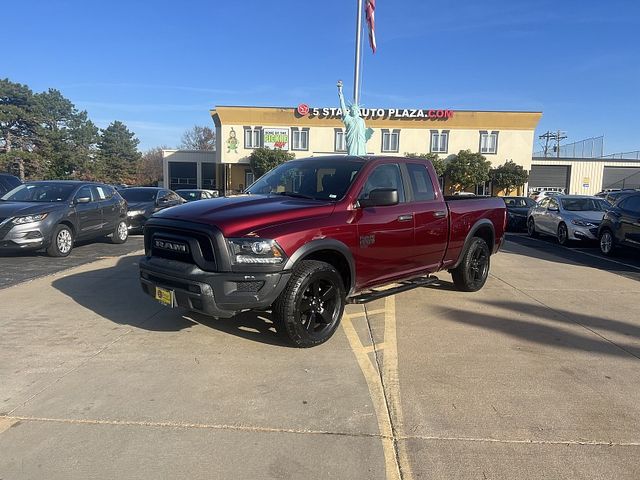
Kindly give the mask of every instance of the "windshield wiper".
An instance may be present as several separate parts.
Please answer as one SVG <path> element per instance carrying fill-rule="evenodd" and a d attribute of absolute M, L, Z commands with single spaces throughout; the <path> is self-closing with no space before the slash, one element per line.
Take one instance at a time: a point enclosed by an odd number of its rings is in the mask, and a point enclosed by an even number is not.
<path fill-rule="evenodd" d="M 288 196 L 296 198 L 312 199 L 314 200 L 316 199 L 312 196 L 307 195 L 295 192 L 285 191 L 283 192 L 274 192 L 275 194 L 284 196 Z"/>

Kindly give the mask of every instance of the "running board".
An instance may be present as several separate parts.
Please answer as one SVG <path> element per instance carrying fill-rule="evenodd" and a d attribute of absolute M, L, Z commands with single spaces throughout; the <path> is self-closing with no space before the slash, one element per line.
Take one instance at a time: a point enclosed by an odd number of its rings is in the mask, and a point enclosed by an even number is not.
<path fill-rule="evenodd" d="M 398 286 L 383 290 L 376 290 L 372 289 L 365 293 L 364 293 L 347 298 L 347 303 L 354 304 L 363 304 L 416 288 L 432 285 L 440 281 L 438 278 L 433 276 L 428 276 L 426 277 L 420 277 L 410 280 L 398 282 Z"/>

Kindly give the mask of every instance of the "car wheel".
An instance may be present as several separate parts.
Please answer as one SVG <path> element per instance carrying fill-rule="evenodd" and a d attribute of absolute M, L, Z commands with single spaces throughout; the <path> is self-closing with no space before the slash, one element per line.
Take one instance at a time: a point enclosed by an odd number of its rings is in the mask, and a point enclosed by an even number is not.
<path fill-rule="evenodd" d="M 527 225 L 527 230 L 528 236 L 533 237 L 537 237 L 538 235 L 536 231 L 534 218 L 530 217 L 528 220 Z"/>
<path fill-rule="evenodd" d="M 568 230 L 566 224 L 562 223 L 560 223 L 558 227 L 557 234 L 557 239 L 559 244 L 563 246 L 567 246 L 569 243 L 569 237 Z"/>
<path fill-rule="evenodd" d="M 614 242 L 614 238 L 610 230 L 606 229 L 601 232 L 599 242 L 600 246 L 600 250 L 604 255 L 608 256 L 612 256 L 614 252 L 615 246 Z"/>
<path fill-rule="evenodd" d="M 486 242 L 482 239 L 477 237 L 473 239 L 464 255 L 460 265 L 451 271 L 453 282 L 456 288 L 461 291 L 472 292 L 480 290 L 487 281 L 490 265 L 490 252 Z"/>
<path fill-rule="evenodd" d="M 111 242 L 115 244 L 121 244 L 126 242 L 128 238 L 128 227 L 126 222 L 122 219 L 116 226 L 111 236 Z"/>
<path fill-rule="evenodd" d="M 327 263 L 319 261 L 307 260 L 301 262 L 294 270 L 289 282 L 274 304 L 273 311 L 277 331 L 297 347 L 306 348 L 321 344 L 331 338 L 338 326 L 344 310 L 346 294 L 341 276 L 334 267 Z"/>
<path fill-rule="evenodd" d="M 50 244 L 47 249 L 47 255 L 54 257 L 65 257 L 69 255 L 73 247 L 74 239 L 72 230 L 67 225 L 61 224 L 55 228 Z"/>

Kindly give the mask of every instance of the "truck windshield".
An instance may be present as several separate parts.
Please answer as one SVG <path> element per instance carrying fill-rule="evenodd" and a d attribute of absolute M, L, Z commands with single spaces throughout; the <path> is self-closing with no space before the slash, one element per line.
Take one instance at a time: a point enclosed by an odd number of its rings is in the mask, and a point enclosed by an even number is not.
<path fill-rule="evenodd" d="M 245 193 L 252 194 L 274 194 L 289 195 L 293 197 L 335 201 L 342 199 L 360 170 L 364 162 L 358 160 L 336 159 L 325 160 L 319 159 L 305 159 L 286 162 L 268 172 L 246 189 Z"/>

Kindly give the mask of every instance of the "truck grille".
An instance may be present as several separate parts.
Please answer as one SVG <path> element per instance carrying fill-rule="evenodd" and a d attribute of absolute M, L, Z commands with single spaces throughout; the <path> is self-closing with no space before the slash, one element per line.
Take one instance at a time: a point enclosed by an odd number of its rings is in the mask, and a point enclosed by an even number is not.
<path fill-rule="evenodd" d="M 175 229 L 170 227 L 151 225 L 147 224 L 145 227 L 145 249 L 148 257 L 159 257 L 195 265 L 206 271 L 216 271 L 217 264 L 215 250 L 213 241 L 205 233 L 184 229 Z M 163 248 L 156 244 L 156 240 L 161 240 L 165 247 Z M 183 245 L 187 248 L 182 249 Z"/>

